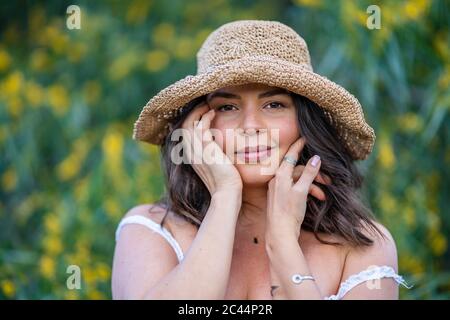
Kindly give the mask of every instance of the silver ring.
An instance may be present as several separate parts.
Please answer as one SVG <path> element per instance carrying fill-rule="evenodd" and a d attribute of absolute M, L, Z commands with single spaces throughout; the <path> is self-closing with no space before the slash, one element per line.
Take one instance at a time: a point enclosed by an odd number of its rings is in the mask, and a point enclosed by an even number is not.
<path fill-rule="evenodd" d="M 297 162 L 298 161 L 294 158 L 289 156 L 284 156 L 283 160 L 295 166 L 296 166 Z"/>

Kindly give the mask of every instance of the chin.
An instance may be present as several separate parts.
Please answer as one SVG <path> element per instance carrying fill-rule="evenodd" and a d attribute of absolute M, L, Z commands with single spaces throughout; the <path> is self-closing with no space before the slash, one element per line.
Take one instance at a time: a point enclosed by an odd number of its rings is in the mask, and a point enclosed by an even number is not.
<path fill-rule="evenodd" d="M 235 165 L 242 179 L 243 185 L 252 186 L 262 186 L 267 185 L 272 178 L 273 178 L 274 174 L 270 174 L 266 169 L 269 167 L 258 164 L 239 164 Z"/>

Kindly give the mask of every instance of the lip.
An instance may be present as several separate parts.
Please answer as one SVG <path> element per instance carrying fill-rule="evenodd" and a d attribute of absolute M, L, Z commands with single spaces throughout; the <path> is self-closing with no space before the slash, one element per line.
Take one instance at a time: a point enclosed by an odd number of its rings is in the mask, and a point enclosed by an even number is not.
<path fill-rule="evenodd" d="M 267 151 L 272 149 L 272 147 L 271 146 L 261 145 L 262 146 L 257 145 L 259 146 L 247 147 L 246 147 L 240 150 L 235 152 L 236 154 L 253 153 L 258 152 L 262 152 Z"/>
<path fill-rule="evenodd" d="M 273 148 L 272 147 L 264 146 L 257 146 L 255 147 L 246 147 L 243 149 L 239 151 L 235 152 L 235 153 L 239 158 L 243 158 L 247 164 L 248 161 L 249 162 L 256 162 L 261 161 L 270 157 Z"/>

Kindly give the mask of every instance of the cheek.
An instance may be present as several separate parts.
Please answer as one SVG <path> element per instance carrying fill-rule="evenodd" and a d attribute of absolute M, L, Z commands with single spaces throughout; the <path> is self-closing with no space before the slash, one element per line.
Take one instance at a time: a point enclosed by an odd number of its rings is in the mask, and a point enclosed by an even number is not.
<path fill-rule="evenodd" d="M 227 145 L 227 139 L 226 134 L 227 128 L 229 129 L 230 128 L 230 124 L 226 124 L 223 120 L 215 118 L 211 123 L 211 131 L 214 137 L 215 137 L 215 141 L 221 148 L 224 152 L 228 149 L 226 147 Z M 232 137 L 228 138 L 232 140 Z"/>
<path fill-rule="evenodd" d="M 281 139 L 289 143 L 289 145 L 299 138 L 300 134 L 300 132 L 299 127 L 297 122 L 293 123 L 289 124 L 291 125 L 286 125 L 280 132 Z"/>
<path fill-rule="evenodd" d="M 279 135 L 279 147 L 281 152 L 286 153 L 291 144 L 295 142 L 300 136 L 300 129 L 297 119 L 289 118 L 273 127 L 273 129 L 278 129 Z"/>

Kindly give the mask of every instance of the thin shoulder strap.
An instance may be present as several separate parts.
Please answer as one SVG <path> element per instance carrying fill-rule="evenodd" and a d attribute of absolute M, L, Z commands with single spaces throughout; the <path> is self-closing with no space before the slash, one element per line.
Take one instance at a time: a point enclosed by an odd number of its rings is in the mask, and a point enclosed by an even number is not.
<path fill-rule="evenodd" d="M 182 250 L 178 242 L 174 238 L 170 232 L 165 228 L 151 219 L 142 216 L 134 215 L 135 216 L 130 216 L 123 219 L 119 224 L 117 228 L 115 237 L 117 242 L 120 232 L 123 227 L 128 224 L 137 224 L 142 225 L 161 235 L 167 240 L 174 250 L 180 263 L 184 256 Z"/>
<path fill-rule="evenodd" d="M 345 280 L 345 281 L 341 283 L 337 294 L 324 298 L 327 300 L 339 300 L 343 298 L 349 291 L 358 285 L 366 281 L 371 280 L 386 278 L 392 278 L 398 283 L 409 289 L 413 286 L 408 286 L 406 282 L 402 276 L 398 275 L 392 267 L 388 266 L 378 266 L 376 267 L 369 267 L 368 269 L 364 270 L 357 274 L 352 275 Z"/>

